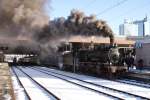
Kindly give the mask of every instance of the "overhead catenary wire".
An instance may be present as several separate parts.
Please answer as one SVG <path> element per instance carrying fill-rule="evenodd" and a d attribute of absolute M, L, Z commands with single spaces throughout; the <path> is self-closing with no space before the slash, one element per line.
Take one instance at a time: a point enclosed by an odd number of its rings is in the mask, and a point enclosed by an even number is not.
<path fill-rule="evenodd" d="M 95 15 L 97 16 L 101 15 L 113 9 L 114 8 L 115 8 L 119 6 L 129 0 L 123 0 L 109 7 L 98 13 Z"/>

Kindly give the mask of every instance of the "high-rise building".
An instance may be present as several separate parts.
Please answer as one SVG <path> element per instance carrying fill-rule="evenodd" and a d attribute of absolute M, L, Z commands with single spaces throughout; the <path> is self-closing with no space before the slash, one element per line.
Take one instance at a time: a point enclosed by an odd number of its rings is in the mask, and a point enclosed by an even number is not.
<path fill-rule="evenodd" d="M 141 36 L 150 35 L 150 24 L 147 19 L 147 18 L 146 16 L 143 20 L 131 21 L 130 21 L 126 19 L 125 20 L 123 24 L 119 25 L 119 35 L 130 36 Z"/>

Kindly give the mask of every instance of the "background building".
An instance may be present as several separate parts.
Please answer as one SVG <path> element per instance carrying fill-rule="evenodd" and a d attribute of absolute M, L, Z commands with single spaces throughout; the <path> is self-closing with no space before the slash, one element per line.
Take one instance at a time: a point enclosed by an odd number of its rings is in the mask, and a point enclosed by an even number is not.
<path fill-rule="evenodd" d="M 119 25 L 119 35 L 130 36 L 143 36 L 150 35 L 150 24 L 147 18 L 147 16 L 142 20 L 131 21 L 126 19 L 125 19 L 123 24 Z"/>
<path fill-rule="evenodd" d="M 136 49 L 136 61 L 140 60 L 141 58 L 144 62 L 144 66 L 150 66 L 150 53 L 149 55 L 150 47 L 150 37 L 145 37 L 143 38 L 139 39 L 141 40 L 137 40 L 135 45 Z"/>
<path fill-rule="evenodd" d="M 135 49 L 136 55 L 135 64 L 139 65 L 138 64 L 138 62 L 141 58 L 144 62 L 144 67 L 150 68 L 150 52 L 149 54 L 150 50 L 150 36 L 143 36 L 145 37 L 141 36 L 130 36 L 126 38 L 129 40 L 137 41 L 135 43 Z"/>

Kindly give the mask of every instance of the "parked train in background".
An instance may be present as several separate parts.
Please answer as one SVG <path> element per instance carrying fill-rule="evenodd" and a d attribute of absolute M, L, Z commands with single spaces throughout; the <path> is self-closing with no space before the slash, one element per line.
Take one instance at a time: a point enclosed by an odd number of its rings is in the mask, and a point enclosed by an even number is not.
<path fill-rule="evenodd" d="M 35 55 L 31 55 L 33 56 L 27 56 L 19 59 L 16 63 L 19 65 L 40 65 L 40 63 L 39 56 Z M 14 63 L 16 62 L 14 61 L 13 61 Z M 15 61 L 15 58 L 14 59 Z"/>

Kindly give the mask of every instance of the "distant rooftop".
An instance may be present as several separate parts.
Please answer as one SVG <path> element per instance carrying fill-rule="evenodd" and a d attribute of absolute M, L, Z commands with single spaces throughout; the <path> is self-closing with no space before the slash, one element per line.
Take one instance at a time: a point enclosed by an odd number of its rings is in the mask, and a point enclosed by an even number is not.
<path fill-rule="evenodd" d="M 106 38 L 98 36 L 91 36 L 87 37 L 83 36 L 73 36 L 67 40 L 69 41 L 67 42 L 79 42 L 83 43 L 81 42 L 86 43 L 91 43 L 91 41 L 95 43 L 108 44 L 110 43 L 110 39 L 108 38 Z M 117 44 L 121 44 L 119 45 L 123 44 L 128 45 L 132 45 L 136 42 L 133 40 L 129 40 L 124 37 L 115 37 L 115 43 Z"/>

